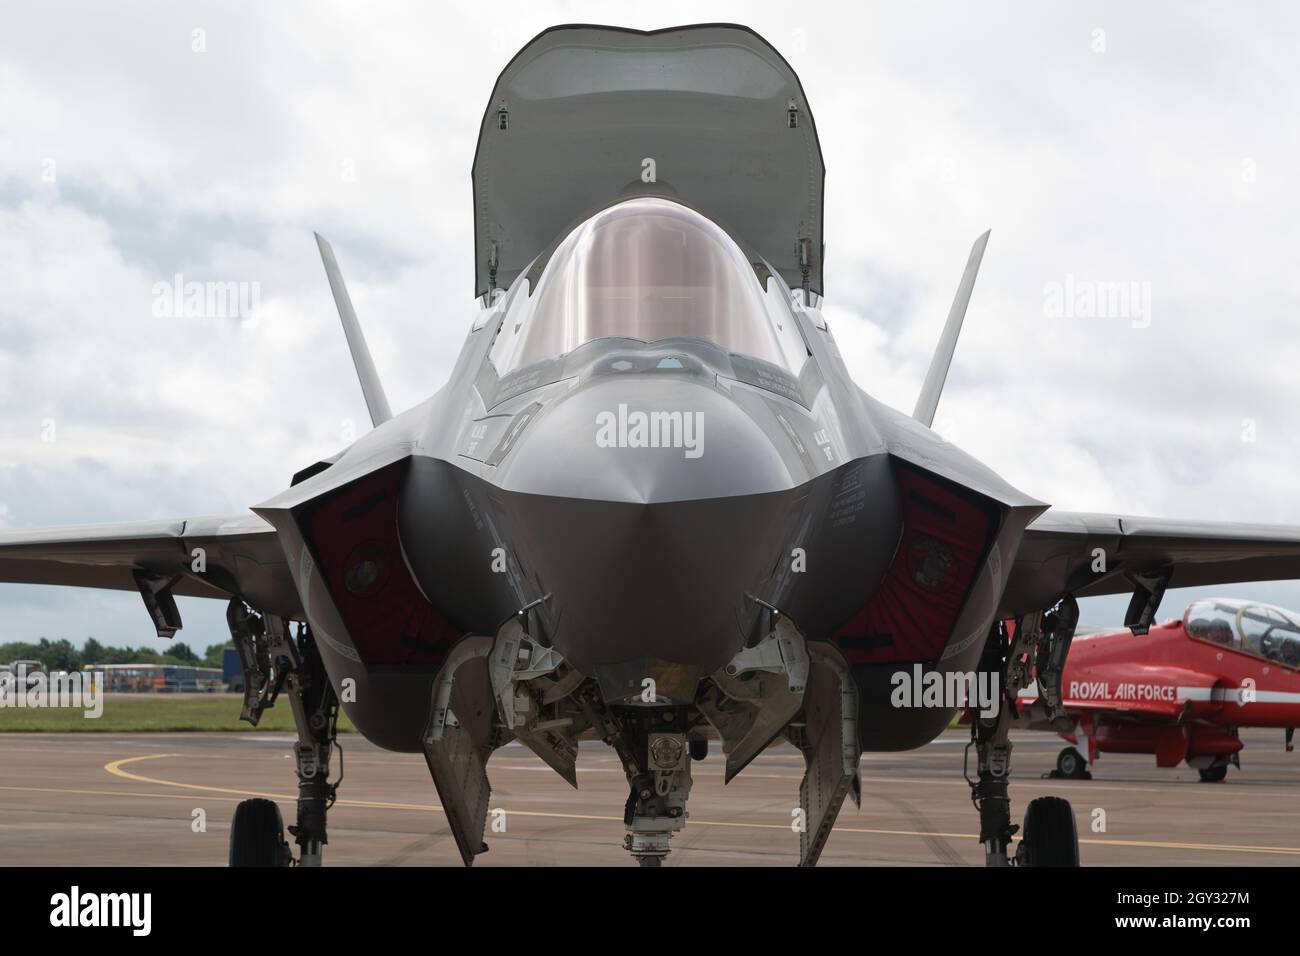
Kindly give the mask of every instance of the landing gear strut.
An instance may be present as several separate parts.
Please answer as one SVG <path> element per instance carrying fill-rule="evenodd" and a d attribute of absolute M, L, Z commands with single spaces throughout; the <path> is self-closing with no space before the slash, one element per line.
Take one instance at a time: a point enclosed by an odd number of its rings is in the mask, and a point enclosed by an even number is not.
<path fill-rule="evenodd" d="M 342 778 L 342 751 L 337 742 L 339 701 L 329 680 L 308 625 L 299 624 L 296 638 L 291 638 L 285 618 L 258 614 L 236 598 L 230 605 L 226 616 L 244 671 L 245 701 L 241 717 L 256 726 L 266 708 L 272 707 L 282 690 L 287 692 L 299 739 L 293 747 L 299 784 L 295 824 L 287 828 L 299 847 L 297 866 L 319 866 L 327 839 L 326 818 Z M 279 812 L 268 800 L 251 800 L 240 803 L 232 830 L 231 865 L 257 865 L 287 865 L 290 854 L 280 831 Z M 330 758 L 335 748 L 339 748 L 339 779 L 329 782 Z"/>
<path fill-rule="evenodd" d="M 988 866 L 1078 866 L 1078 833 L 1069 803 L 1061 798 L 1045 797 L 1032 800 L 1026 810 L 1024 832 L 1015 853 L 1011 853 L 1011 839 L 1021 828 L 1011 822 L 1009 787 L 1012 744 L 1008 736 L 1019 691 L 1035 676 L 1050 713 L 1059 708 L 1060 674 L 1077 619 L 1077 605 L 1069 597 L 1049 613 L 1028 615 L 1017 622 L 1014 638 L 1000 621 L 992 627 L 978 666 L 981 674 L 988 673 L 997 678 L 999 706 L 994 716 L 973 715 L 971 737 L 965 757 L 974 746 L 978 758 L 975 778 L 963 767 L 974 804 L 980 816 L 980 836 Z"/>
<path fill-rule="evenodd" d="M 630 792 L 624 809 L 625 836 L 624 847 L 642 867 L 659 867 L 668 854 L 670 836 L 684 828 L 687 816 L 686 806 L 692 784 L 691 770 L 693 742 L 686 735 L 701 718 L 693 706 L 615 707 L 615 720 L 620 729 L 619 750 L 629 777 Z"/>
<path fill-rule="evenodd" d="M 975 716 L 972 721 L 971 742 L 967 747 L 966 756 L 968 760 L 970 747 L 975 746 L 978 761 L 976 778 L 972 779 L 964 766 L 963 771 L 971 788 L 971 799 L 980 816 L 980 841 L 985 848 L 986 866 L 1008 866 L 1011 862 L 1008 853 L 1012 838 L 1020 827 L 1011 823 L 1008 781 L 1012 746 L 1009 739 L 1011 709 L 1002 683 L 997 683 L 1000 697 L 997 713 L 994 717 Z M 990 634 L 978 666 L 981 673 L 991 673 L 1001 681 L 1009 666 L 1007 632 L 1003 625 L 997 623 Z"/>

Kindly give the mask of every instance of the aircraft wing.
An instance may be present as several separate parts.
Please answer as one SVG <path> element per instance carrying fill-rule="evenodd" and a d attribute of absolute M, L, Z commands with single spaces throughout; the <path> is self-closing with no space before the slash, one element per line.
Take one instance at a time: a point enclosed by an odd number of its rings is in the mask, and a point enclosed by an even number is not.
<path fill-rule="evenodd" d="M 1058 511 L 1053 508 L 1029 524 L 1011 569 L 999 616 L 1004 619 L 1048 607 L 1067 593 L 1079 597 L 1192 587 L 1270 580 L 1300 579 L 1300 527 L 1209 521 L 1187 521 Z"/>
<path fill-rule="evenodd" d="M 300 610 L 300 601 L 275 530 L 254 514 L 112 524 L 80 525 L 0 533 L 0 582 L 92 587 L 141 592 L 152 615 L 157 607 L 174 610 L 170 595 L 223 598 L 239 595 L 256 609 L 292 616 Z"/>

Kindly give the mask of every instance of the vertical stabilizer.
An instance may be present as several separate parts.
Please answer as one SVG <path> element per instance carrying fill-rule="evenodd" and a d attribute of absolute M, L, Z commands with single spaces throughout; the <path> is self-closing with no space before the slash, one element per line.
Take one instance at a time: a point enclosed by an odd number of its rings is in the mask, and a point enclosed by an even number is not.
<path fill-rule="evenodd" d="M 932 426 L 933 420 L 959 336 L 967 308 L 991 230 L 986 230 L 975 242 L 972 249 L 938 345 L 933 356 L 912 417 L 928 427 Z"/>
<path fill-rule="evenodd" d="M 328 241 L 318 234 L 314 234 L 319 248 L 324 266 L 346 337 L 372 423 L 377 426 L 390 419 L 392 414 L 358 321 L 334 253 Z"/>

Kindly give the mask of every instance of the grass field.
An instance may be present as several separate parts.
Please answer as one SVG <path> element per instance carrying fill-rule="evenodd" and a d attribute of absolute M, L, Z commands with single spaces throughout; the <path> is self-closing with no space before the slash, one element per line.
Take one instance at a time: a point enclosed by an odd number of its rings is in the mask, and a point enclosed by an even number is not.
<path fill-rule="evenodd" d="M 35 709 L 6 707 L 0 708 L 0 732 L 209 732 L 258 730 L 263 731 L 294 732 L 292 713 L 287 698 L 281 698 L 272 709 L 265 712 L 259 725 L 255 728 L 238 718 L 243 703 L 241 694 L 110 694 L 105 697 L 103 712 L 99 718 L 88 719 L 80 709 Z M 355 728 L 345 715 L 340 715 L 339 732 L 355 732 Z M 958 726 L 959 714 L 949 726 Z"/>
<path fill-rule="evenodd" d="M 257 729 L 239 719 L 242 703 L 242 695 L 216 693 L 212 694 L 109 694 L 104 697 L 102 716 L 88 719 L 82 709 L 0 707 L 0 732 L 163 732 L 186 731 L 199 732 L 256 730 L 286 732 L 294 732 L 292 713 L 288 699 L 282 696 L 272 709 L 265 711 Z M 339 720 L 339 732 L 352 732 L 356 729 L 344 715 Z"/>

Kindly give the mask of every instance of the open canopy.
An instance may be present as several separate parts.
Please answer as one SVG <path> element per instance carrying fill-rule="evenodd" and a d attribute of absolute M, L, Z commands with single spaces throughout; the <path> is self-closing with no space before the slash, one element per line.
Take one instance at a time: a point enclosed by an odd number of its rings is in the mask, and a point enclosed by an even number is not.
<path fill-rule="evenodd" d="M 647 33 L 610 27 L 566 26 L 548 29 L 523 48 L 500 75 L 483 119 L 474 166 L 476 294 L 510 286 L 534 258 L 545 253 L 578 222 L 622 196 L 655 195 L 681 199 L 727 229 L 774 269 L 786 284 L 822 292 L 822 201 L 824 168 L 814 123 L 797 77 L 774 47 L 745 27 L 702 24 Z"/>
<path fill-rule="evenodd" d="M 762 283 L 739 247 L 722 229 L 694 210 L 661 198 L 639 197 L 606 208 L 575 228 L 552 253 L 535 291 L 525 285 L 509 296 L 506 321 L 493 346 L 491 359 L 500 374 L 566 353 L 592 340 L 615 337 L 647 342 L 676 338 L 695 338 L 710 342 L 728 351 L 776 364 L 797 375 L 807 353 L 790 311 L 788 295 L 773 282 Z"/>

